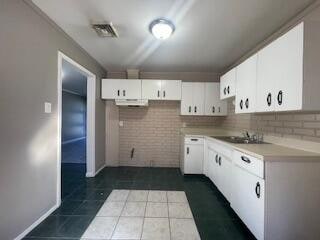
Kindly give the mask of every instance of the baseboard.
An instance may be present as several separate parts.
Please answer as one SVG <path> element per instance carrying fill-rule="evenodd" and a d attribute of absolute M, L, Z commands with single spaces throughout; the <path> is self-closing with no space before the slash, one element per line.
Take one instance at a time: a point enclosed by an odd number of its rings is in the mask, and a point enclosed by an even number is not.
<path fill-rule="evenodd" d="M 80 138 L 70 139 L 72 140 L 63 141 L 62 144 L 63 145 L 71 143 L 85 139 L 87 137 L 78 137 Z"/>
<path fill-rule="evenodd" d="M 94 177 L 102 170 L 106 167 L 106 164 L 102 165 L 102 167 L 98 169 L 95 173 L 89 172 L 86 173 L 86 177 Z"/>
<path fill-rule="evenodd" d="M 50 209 L 43 215 L 39 218 L 31 225 L 19 235 L 13 240 L 20 240 L 22 239 L 29 233 L 45 219 L 59 207 L 59 205 L 57 204 Z"/>

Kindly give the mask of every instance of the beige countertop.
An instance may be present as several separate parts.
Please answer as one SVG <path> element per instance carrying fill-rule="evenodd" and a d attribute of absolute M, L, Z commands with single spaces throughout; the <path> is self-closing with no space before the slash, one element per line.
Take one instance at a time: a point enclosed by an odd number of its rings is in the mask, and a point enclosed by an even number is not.
<path fill-rule="evenodd" d="M 219 128 L 207 127 L 191 127 L 186 128 L 182 128 L 180 132 L 184 135 L 199 136 L 203 136 L 218 142 L 225 145 L 230 146 L 235 149 L 244 153 L 265 161 L 299 161 L 303 160 L 308 161 L 320 161 L 320 153 L 310 151 L 306 151 L 301 149 L 296 148 L 293 146 L 285 146 L 273 143 L 273 141 L 277 142 L 274 137 L 265 137 L 265 141 L 271 144 L 234 144 L 219 140 L 214 138 L 214 136 L 239 136 L 241 133 L 237 131 L 228 130 Z M 289 145 L 291 140 L 287 140 Z"/>

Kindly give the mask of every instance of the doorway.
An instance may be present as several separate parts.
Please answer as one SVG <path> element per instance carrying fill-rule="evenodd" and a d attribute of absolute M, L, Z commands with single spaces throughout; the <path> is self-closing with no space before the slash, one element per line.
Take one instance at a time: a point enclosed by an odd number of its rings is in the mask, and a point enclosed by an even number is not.
<path fill-rule="evenodd" d="M 61 52 L 58 52 L 58 156 L 57 195 L 57 202 L 60 206 L 61 199 L 65 197 L 78 187 L 80 182 L 86 177 L 93 177 L 95 174 L 95 106 L 96 88 L 95 86 L 96 76 L 79 64 Z"/>

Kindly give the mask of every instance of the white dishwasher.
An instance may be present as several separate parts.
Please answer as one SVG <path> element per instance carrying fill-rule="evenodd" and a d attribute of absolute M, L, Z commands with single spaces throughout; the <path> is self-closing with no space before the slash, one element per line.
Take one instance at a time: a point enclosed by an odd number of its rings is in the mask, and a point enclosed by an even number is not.
<path fill-rule="evenodd" d="M 185 136 L 183 140 L 183 147 L 181 153 L 182 153 L 180 165 L 181 171 L 184 174 L 203 174 L 203 170 L 204 150 L 204 138 L 202 137 Z"/>

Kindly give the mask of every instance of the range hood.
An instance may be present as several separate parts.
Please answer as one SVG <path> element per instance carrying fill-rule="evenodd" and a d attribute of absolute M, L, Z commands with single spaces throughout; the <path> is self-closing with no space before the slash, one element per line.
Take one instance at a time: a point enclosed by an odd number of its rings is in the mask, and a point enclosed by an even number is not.
<path fill-rule="evenodd" d="M 116 99 L 115 102 L 117 106 L 126 106 L 137 107 L 148 106 L 148 99 Z"/>

